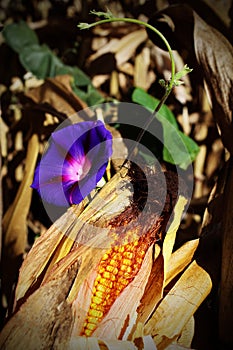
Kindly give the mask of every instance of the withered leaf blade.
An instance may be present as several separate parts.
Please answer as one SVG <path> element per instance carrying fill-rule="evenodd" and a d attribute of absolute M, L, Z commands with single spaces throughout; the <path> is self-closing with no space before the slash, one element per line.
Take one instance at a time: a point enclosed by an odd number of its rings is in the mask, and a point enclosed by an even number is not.
<path fill-rule="evenodd" d="M 233 129 L 232 121 L 233 99 L 233 47 L 225 37 L 219 32 L 207 24 L 193 11 L 194 21 L 194 46 L 197 59 L 202 69 L 211 101 L 213 113 L 219 128 L 224 146 L 233 154 L 233 145 L 232 141 Z"/>
<path fill-rule="evenodd" d="M 112 53 L 115 54 L 115 58 L 116 60 L 117 66 L 121 66 L 121 65 L 129 60 L 134 54 L 138 46 L 147 39 L 147 35 L 145 30 L 144 29 L 140 29 L 132 32 L 124 36 L 123 38 L 119 39 L 111 39 L 110 42 L 101 48 L 94 54 L 89 57 L 89 61 L 92 61 L 97 58 L 104 54 L 108 53 Z"/>
<path fill-rule="evenodd" d="M 77 95 L 75 95 L 71 88 L 71 81 L 72 77 L 69 75 L 60 75 L 62 76 L 57 76 L 53 78 L 47 78 L 41 86 L 31 89 L 26 92 L 26 96 L 31 98 L 35 103 L 47 103 L 49 104 L 58 111 L 66 114 L 68 117 L 87 107 L 86 103 L 80 99 Z M 77 121 L 83 121 L 80 117 Z"/>
<path fill-rule="evenodd" d="M 27 226 L 26 221 L 31 202 L 32 190 L 30 186 L 33 180 L 35 166 L 39 150 L 39 145 L 38 136 L 34 134 L 29 141 L 25 164 L 25 168 L 24 177 L 21 183 L 14 201 L 5 214 L 3 220 L 3 242 L 2 265 L 2 270 L 3 272 L 2 279 L 3 289 L 9 299 L 12 285 L 18 273 L 18 270 L 22 262 L 22 257 L 25 251 L 27 240 Z"/>

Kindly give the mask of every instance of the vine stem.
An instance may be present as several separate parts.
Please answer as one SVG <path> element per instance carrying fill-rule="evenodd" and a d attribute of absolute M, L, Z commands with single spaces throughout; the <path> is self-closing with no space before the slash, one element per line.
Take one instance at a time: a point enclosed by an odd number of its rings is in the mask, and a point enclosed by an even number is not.
<path fill-rule="evenodd" d="M 165 87 L 165 92 L 160 101 L 146 122 L 143 128 L 140 132 L 135 143 L 140 143 L 146 129 L 147 131 L 154 118 L 167 99 L 174 85 L 176 77 L 175 74 L 175 62 L 173 53 L 169 43 L 161 32 L 151 25 L 145 22 L 136 19 L 130 18 L 125 18 L 111 17 L 89 24 L 81 24 L 77 26 L 81 29 L 88 29 L 95 26 L 107 23 L 116 22 L 120 22 L 133 23 L 138 25 L 143 26 L 151 30 L 157 34 L 161 38 L 165 45 L 168 51 L 170 57 L 171 65 L 171 77 L 168 83 Z M 132 155 L 136 146 L 128 153 Z M 127 158 L 121 166 L 122 167 L 127 163 Z M 92 14 L 96 14 L 93 11 Z"/>
<path fill-rule="evenodd" d="M 90 24 L 85 28 L 90 28 L 99 25 L 107 23 L 116 22 L 121 22 L 132 23 L 143 26 L 151 30 L 157 34 L 162 40 L 167 48 L 170 57 L 171 65 L 171 78 L 168 85 L 166 86 L 166 90 L 161 100 L 155 109 L 153 113 L 154 116 L 160 109 L 165 102 L 171 91 L 173 87 L 175 80 L 175 62 L 173 53 L 171 48 L 170 45 L 167 40 L 161 32 L 151 25 L 145 22 L 136 19 L 130 18 L 124 18 L 112 17 L 110 18 L 104 19 Z"/>

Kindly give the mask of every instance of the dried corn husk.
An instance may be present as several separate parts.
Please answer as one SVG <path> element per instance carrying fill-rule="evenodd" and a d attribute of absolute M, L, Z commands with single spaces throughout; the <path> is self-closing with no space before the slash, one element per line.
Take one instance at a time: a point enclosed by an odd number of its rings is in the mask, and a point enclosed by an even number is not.
<path fill-rule="evenodd" d="M 26 347 L 30 350 L 37 342 L 37 348 L 47 349 L 51 341 L 55 349 L 118 349 L 132 349 L 141 348 L 156 349 L 155 343 L 159 346 L 168 346 L 173 341 L 184 338 L 185 327 L 190 329 L 187 324 L 198 306 L 208 293 L 210 288 L 209 276 L 206 272 L 193 263 L 177 282 L 170 293 L 163 300 L 164 285 L 188 265 L 197 246 L 197 241 L 187 244 L 180 248 L 178 252 L 172 254 L 173 247 L 177 229 L 187 200 L 181 195 L 174 209 L 174 213 L 162 249 L 155 243 L 149 247 L 139 272 L 115 300 L 108 312 L 100 322 L 91 338 L 80 337 L 83 325 L 90 302 L 92 287 L 97 271 L 97 267 L 105 251 L 111 247 L 114 241 L 114 235 L 110 233 L 115 231 L 113 218 L 119 217 L 132 207 L 133 196 L 131 178 L 128 168 L 122 168 L 102 189 L 86 207 L 82 205 L 72 207 L 59 219 L 52 226 L 47 232 L 38 239 L 25 260 L 21 269 L 16 292 L 15 313 L 4 329 L 0 339 L 0 344 L 10 349 L 14 348 L 17 343 L 19 349 Z M 174 302 L 178 304 L 187 314 L 179 329 L 168 322 Z M 139 230 L 147 230 L 156 219 L 156 214 L 154 219 L 150 216 L 146 216 L 145 227 L 140 226 L 140 221 L 133 219 L 132 236 L 137 236 Z M 194 301 L 191 308 L 187 306 L 187 287 Z M 191 292 L 202 282 L 198 296 L 194 299 Z M 126 226 L 126 232 L 131 228 Z M 54 290 L 54 300 L 51 300 Z M 160 315 L 167 315 L 164 319 Z M 179 297 L 183 292 L 183 298 Z M 154 338 L 155 344 L 152 339 L 151 334 Z"/>
<path fill-rule="evenodd" d="M 153 337 L 158 349 L 165 349 L 171 342 L 175 341 L 182 332 L 182 330 L 199 306 L 210 292 L 212 285 L 211 280 L 207 272 L 203 269 L 194 261 L 187 269 L 172 289 L 168 293 L 160 304 L 150 320 L 148 322 L 145 327 L 146 334 L 151 334 Z"/>

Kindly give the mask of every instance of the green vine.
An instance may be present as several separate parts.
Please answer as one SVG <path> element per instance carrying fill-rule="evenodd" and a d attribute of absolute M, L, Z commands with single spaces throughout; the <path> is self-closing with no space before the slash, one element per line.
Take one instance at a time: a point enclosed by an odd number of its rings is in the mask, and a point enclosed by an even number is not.
<path fill-rule="evenodd" d="M 172 90 L 174 86 L 178 86 L 184 83 L 180 79 L 187 74 L 192 71 L 186 64 L 181 71 L 175 73 L 175 62 L 173 53 L 171 47 L 169 43 L 162 33 L 157 29 L 151 25 L 145 22 L 136 19 L 130 18 L 122 18 L 114 17 L 111 12 L 100 12 L 94 11 L 89 12 L 94 15 L 99 17 L 103 17 L 104 19 L 95 22 L 90 24 L 86 23 L 80 23 L 78 26 L 79 29 L 88 29 L 98 25 L 114 22 L 120 22 L 133 23 L 138 25 L 143 26 L 151 30 L 159 36 L 165 44 L 169 54 L 171 63 L 171 76 L 170 80 L 166 81 L 162 79 L 159 82 L 161 86 L 165 89 L 165 92 L 161 99 L 148 119 L 147 119 L 143 128 L 140 132 L 137 138 L 136 143 L 140 142 L 146 129 L 147 131 L 149 127 L 159 111 L 164 104 Z M 133 154 L 135 146 L 130 153 Z M 127 160 L 121 165 L 124 166 Z"/>
<path fill-rule="evenodd" d="M 174 86 L 178 86 L 183 83 L 180 79 L 187 74 L 192 71 L 186 64 L 182 70 L 176 73 L 175 70 L 175 62 L 173 53 L 169 43 L 162 33 L 157 29 L 151 25 L 143 21 L 131 18 L 122 18 L 114 17 L 111 12 L 99 12 L 94 10 L 89 13 L 100 17 L 104 17 L 104 19 L 95 22 L 90 24 L 86 23 L 82 23 L 78 24 L 78 28 L 82 30 L 84 29 L 88 29 L 95 26 L 107 23 L 116 22 L 122 22 L 138 24 L 138 25 L 143 26 L 151 30 L 157 34 L 162 40 L 166 46 L 170 57 L 171 63 L 171 77 L 169 81 L 165 81 L 162 79 L 158 82 L 165 88 L 165 92 L 159 103 L 153 113 L 153 117 L 157 113 L 165 102 L 168 97 Z"/>

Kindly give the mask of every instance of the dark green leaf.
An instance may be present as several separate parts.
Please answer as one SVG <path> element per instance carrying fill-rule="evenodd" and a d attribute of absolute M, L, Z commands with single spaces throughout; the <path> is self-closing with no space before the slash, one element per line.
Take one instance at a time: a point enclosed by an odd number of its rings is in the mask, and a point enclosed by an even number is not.
<path fill-rule="evenodd" d="M 89 86 L 88 84 L 87 99 L 87 104 L 90 106 L 97 105 L 95 104 L 103 103 L 104 101 L 104 99 L 102 95 L 90 84 Z"/>
<path fill-rule="evenodd" d="M 12 49 L 18 53 L 19 53 L 23 50 L 22 49 L 28 46 L 39 44 L 38 38 L 35 32 L 31 29 L 29 27 L 24 21 L 20 21 L 19 23 L 15 23 L 9 24 L 5 26 L 2 32 L 6 42 Z"/>
<path fill-rule="evenodd" d="M 40 45 L 37 36 L 33 30 L 31 30 L 25 22 L 21 21 L 21 22 L 8 25 L 4 28 L 3 34 L 8 45 L 19 54 L 19 58 L 21 63 L 25 69 L 33 73 L 37 77 L 43 79 L 47 77 L 53 77 L 57 75 L 69 74 L 73 77 L 72 88 L 75 93 L 89 105 L 92 105 L 100 103 L 104 101 L 102 96 L 93 86 L 90 79 L 82 70 L 77 67 L 72 67 L 64 64 L 53 52 L 47 45 Z"/>
<path fill-rule="evenodd" d="M 59 69 L 64 65 L 57 56 L 53 54 L 53 52 L 45 45 L 38 45 L 36 44 L 25 47 L 20 51 L 19 56 L 21 62 L 25 69 L 31 72 L 36 76 L 43 79 L 47 77 L 54 77 L 57 73 Z"/>
<path fill-rule="evenodd" d="M 87 103 L 88 106 L 92 106 L 96 104 L 102 103 L 104 102 L 104 98 L 103 97 L 92 85 L 88 85 L 87 91 L 85 91 L 80 88 L 73 83 L 72 85 L 72 89 L 76 95 L 80 97 L 83 101 Z"/>
<path fill-rule="evenodd" d="M 141 105 L 145 107 L 152 112 L 153 112 L 159 103 L 160 101 L 150 95 L 144 90 L 140 88 L 135 88 L 133 93 L 132 96 L 132 101 Z M 160 114 L 167 120 L 178 130 L 178 126 L 174 115 L 169 108 L 165 105 L 163 105 L 160 110 L 159 113 Z"/>
<path fill-rule="evenodd" d="M 199 151 L 198 145 L 190 138 L 179 130 L 177 130 L 167 124 L 165 128 L 165 123 L 163 123 L 164 140 L 163 157 L 164 160 L 172 164 L 180 165 L 180 168 L 185 169 L 189 166 L 192 161 L 194 161 Z"/>

